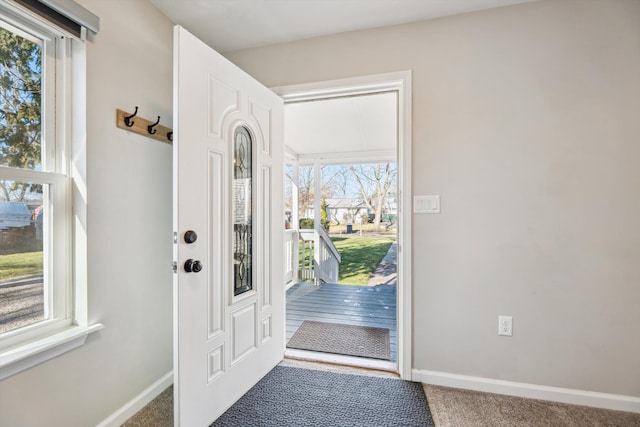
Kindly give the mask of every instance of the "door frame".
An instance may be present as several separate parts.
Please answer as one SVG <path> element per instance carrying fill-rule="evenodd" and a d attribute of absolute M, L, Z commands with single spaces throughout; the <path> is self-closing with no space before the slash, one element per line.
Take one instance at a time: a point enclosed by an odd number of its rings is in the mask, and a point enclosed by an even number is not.
<path fill-rule="evenodd" d="M 362 95 L 393 91 L 398 92 L 398 129 L 397 158 L 399 174 L 398 185 L 399 212 L 398 219 L 398 283 L 397 294 L 398 362 L 398 372 L 403 380 L 411 380 L 412 372 L 412 253 L 412 196 L 411 181 L 412 125 L 411 121 L 412 91 L 412 72 L 403 71 L 302 84 L 273 87 L 269 88 L 283 98 L 284 102 L 305 101 L 357 95 Z"/>

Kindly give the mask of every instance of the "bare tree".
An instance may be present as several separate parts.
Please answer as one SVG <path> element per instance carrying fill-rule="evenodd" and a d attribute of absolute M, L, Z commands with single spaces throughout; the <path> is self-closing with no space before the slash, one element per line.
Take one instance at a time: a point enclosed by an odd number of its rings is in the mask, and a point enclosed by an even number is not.
<path fill-rule="evenodd" d="M 378 164 L 352 165 L 349 167 L 358 185 L 362 198 L 368 209 L 374 213 L 374 227 L 379 231 L 383 208 L 386 199 L 396 182 L 397 170 L 395 163 L 382 163 Z"/>
<path fill-rule="evenodd" d="M 395 163 L 381 163 L 379 164 L 345 165 L 326 165 L 322 167 L 322 174 L 321 199 L 333 198 L 337 195 L 344 197 L 355 192 L 353 187 L 357 187 L 357 192 L 363 200 L 369 211 L 374 213 L 374 224 L 376 229 L 380 228 L 383 210 L 389 204 L 387 199 L 396 184 L 397 168 Z M 314 207 L 315 193 L 314 178 L 314 168 L 310 165 L 301 165 L 298 170 L 299 218 L 304 218 L 308 216 L 308 212 Z M 293 182 L 293 168 L 286 168 L 285 173 Z"/>
<path fill-rule="evenodd" d="M 299 218 L 303 218 L 307 217 L 308 213 L 314 206 L 315 195 L 314 172 L 314 167 L 311 165 L 300 165 L 298 169 L 298 188 Z M 328 166 L 322 166 L 323 181 L 321 187 L 321 199 L 332 198 L 337 190 L 339 181 L 336 178 L 337 174 L 327 174 L 328 170 Z M 293 168 L 286 168 L 285 173 L 289 179 L 293 182 Z"/>
<path fill-rule="evenodd" d="M 349 197 L 351 192 L 350 184 L 352 181 L 352 175 L 348 166 L 342 165 L 331 165 L 331 175 L 327 179 L 327 175 L 323 169 L 323 179 L 326 184 L 330 186 L 333 196 L 331 197 Z"/>
<path fill-rule="evenodd" d="M 313 207 L 314 199 L 314 170 L 313 166 L 300 166 L 299 169 L 298 181 L 299 209 L 299 218 L 306 218 L 311 207 Z"/>

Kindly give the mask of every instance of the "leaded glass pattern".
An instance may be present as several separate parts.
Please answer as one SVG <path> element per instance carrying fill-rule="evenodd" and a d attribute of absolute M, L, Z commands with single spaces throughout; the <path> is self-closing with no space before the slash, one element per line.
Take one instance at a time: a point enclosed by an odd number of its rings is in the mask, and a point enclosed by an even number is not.
<path fill-rule="evenodd" d="M 235 130 L 233 145 L 233 221 L 234 231 L 233 235 L 234 295 L 239 295 L 252 289 L 252 139 L 247 127 L 240 126 Z"/>

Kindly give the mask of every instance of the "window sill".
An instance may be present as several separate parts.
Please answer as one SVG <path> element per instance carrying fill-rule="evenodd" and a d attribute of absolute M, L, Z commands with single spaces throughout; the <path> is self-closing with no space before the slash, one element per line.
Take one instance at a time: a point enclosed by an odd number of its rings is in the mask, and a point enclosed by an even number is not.
<path fill-rule="evenodd" d="M 11 376 L 51 359 L 76 348 L 84 344 L 89 334 L 97 331 L 103 329 L 103 324 L 95 324 L 88 326 L 72 326 L 60 332 L 32 342 L 12 348 L 0 353 L 0 381 Z"/>

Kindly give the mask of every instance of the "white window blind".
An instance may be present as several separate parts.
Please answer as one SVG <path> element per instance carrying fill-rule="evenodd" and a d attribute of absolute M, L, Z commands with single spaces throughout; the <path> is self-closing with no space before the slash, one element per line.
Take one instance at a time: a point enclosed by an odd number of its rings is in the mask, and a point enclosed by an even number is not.
<path fill-rule="evenodd" d="M 98 17 L 72 0 L 13 0 L 18 4 L 45 19 L 57 27 L 67 32 L 76 37 L 84 40 L 88 30 L 96 34 L 99 30 L 99 17 Z"/>

